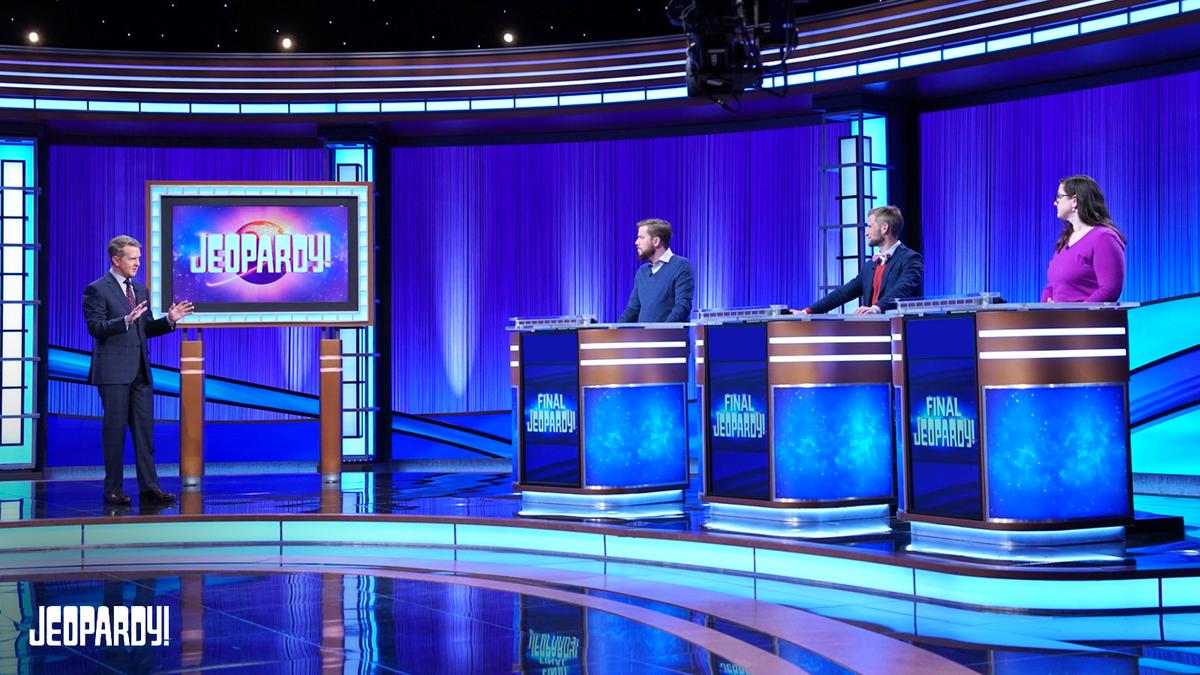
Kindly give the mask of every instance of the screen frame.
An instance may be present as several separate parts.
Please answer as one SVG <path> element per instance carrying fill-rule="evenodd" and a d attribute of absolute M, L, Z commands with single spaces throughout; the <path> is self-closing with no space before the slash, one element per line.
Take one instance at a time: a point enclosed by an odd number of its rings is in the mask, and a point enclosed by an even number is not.
<path fill-rule="evenodd" d="M 259 304 L 219 303 L 220 308 L 193 314 L 177 323 L 183 328 L 298 326 L 354 327 L 374 325 L 375 303 L 375 279 L 373 182 L 146 181 L 146 284 L 150 293 L 150 308 L 164 314 L 169 307 L 171 284 L 165 277 L 169 271 L 170 232 L 164 227 L 164 208 L 173 201 L 194 204 L 209 200 L 214 205 L 258 202 L 270 205 L 296 205 L 353 201 L 356 205 L 348 225 L 348 245 L 355 247 L 354 260 L 347 279 L 350 301 L 343 303 L 264 303 Z"/>

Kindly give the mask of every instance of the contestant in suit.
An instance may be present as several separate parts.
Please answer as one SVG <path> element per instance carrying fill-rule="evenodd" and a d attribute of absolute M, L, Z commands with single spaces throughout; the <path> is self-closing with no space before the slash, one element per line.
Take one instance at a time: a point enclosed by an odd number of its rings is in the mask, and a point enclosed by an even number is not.
<path fill-rule="evenodd" d="M 83 311 L 88 330 L 94 339 L 89 382 L 98 388 L 104 412 L 102 438 L 105 467 L 104 501 L 116 505 L 130 504 L 131 500 L 122 490 L 124 444 L 126 428 L 131 431 L 135 452 L 136 472 L 142 503 L 169 503 L 175 501 L 175 495 L 163 491 L 159 484 L 153 459 L 153 386 L 146 339 L 172 332 L 175 322 L 193 312 L 192 303 L 185 301 L 171 305 L 166 316 L 155 320 L 147 313 L 148 293 L 146 287 L 133 281 L 141 262 L 141 245 L 133 238 L 123 235 L 112 239 L 108 246 L 111 267 L 108 272 L 85 288 L 83 296 Z"/>
<path fill-rule="evenodd" d="M 905 246 L 899 239 L 903 229 L 903 216 L 896 206 L 883 206 L 870 210 L 867 220 L 866 239 L 870 246 L 879 248 L 880 252 L 864 264 L 858 276 L 805 309 L 800 313 L 826 313 L 856 298 L 862 298 L 855 314 L 879 313 L 894 308 L 896 299 L 921 296 L 923 286 L 923 260 L 920 254 Z"/>
<path fill-rule="evenodd" d="M 669 247 L 671 236 L 671 226 L 666 220 L 651 218 L 638 222 L 638 234 L 635 243 L 640 259 L 646 263 L 639 267 L 635 275 L 634 286 L 626 308 L 618 319 L 620 323 L 641 323 L 686 322 L 689 318 L 692 306 L 694 286 L 692 265 L 685 257 L 673 254 Z"/>

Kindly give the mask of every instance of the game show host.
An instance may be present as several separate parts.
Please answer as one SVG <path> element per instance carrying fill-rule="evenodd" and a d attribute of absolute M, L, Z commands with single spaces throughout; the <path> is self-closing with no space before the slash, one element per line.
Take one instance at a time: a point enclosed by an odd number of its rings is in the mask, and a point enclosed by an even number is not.
<path fill-rule="evenodd" d="M 192 304 L 187 301 L 172 304 L 166 316 L 155 320 L 148 312 L 148 292 L 146 287 L 132 280 L 141 266 L 141 244 L 130 236 L 120 235 L 108 243 L 110 270 L 86 287 L 83 294 L 83 311 L 88 331 L 94 337 L 89 382 L 97 386 L 103 407 L 102 441 L 105 467 L 104 502 L 116 505 L 130 504 L 131 500 L 123 491 L 123 452 L 126 428 L 131 431 L 135 454 L 135 464 L 140 497 L 143 503 L 160 504 L 176 501 L 176 496 L 161 490 L 153 459 L 153 383 L 146 343 L 148 339 L 170 333 L 179 319 L 192 313 Z"/>
<path fill-rule="evenodd" d="M 880 313 L 894 308 L 896 299 L 921 296 L 923 286 L 923 259 L 921 254 L 907 247 L 899 240 L 904 224 L 901 212 L 896 206 L 876 207 L 868 212 L 866 234 L 867 245 L 879 248 L 879 252 L 864 264 L 857 277 L 813 303 L 810 307 L 795 313 L 826 313 L 856 298 L 862 298 L 855 314 Z"/>
<path fill-rule="evenodd" d="M 651 218 L 638 222 L 638 232 L 635 244 L 640 259 L 646 263 L 639 267 L 635 275 L 634 286 L 626 308 L 618 319 L 619 323 L 638 323 L 685 322 L 689 319 L 692 307 L 694 287 L 693 267 L 687 259 L 672 252 L 669 247 L 672 232 L 670 224 L 663 219 Z"/>
<path fill-rule="evenodd" d="M 1125 252 L 1126 240 L 1111 219 L 1103 194 L 1095 180 L 1085 174 L 1065 178 L 1060 182 L 1054 202 L 1058 217 L 1065 222 L 1047 269 L 1047 284 L 1041 294 L 1041 302 L 1116 302 L 1122 292 L 1125 275 Z"/>

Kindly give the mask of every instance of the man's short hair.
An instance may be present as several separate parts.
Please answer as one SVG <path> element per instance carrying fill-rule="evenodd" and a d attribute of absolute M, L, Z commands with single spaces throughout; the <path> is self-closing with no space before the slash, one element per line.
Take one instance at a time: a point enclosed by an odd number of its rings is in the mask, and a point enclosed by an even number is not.
<path fill-rule="evenodd" d="M 111 240 L 108 245 L 108 252 L 110 257 L 119 257 L 123 256 L 125 246 L 133 246 L 140 249 L 142 245 L 137 240 L 127 235 L 119 235 Z"/>
<path fill-rule="evenodd" d="M 661 238 L 660 239 L 664 247 L 669 246 L 672 232 L 670 223 L 662 219 L 656 218 L 650 218 L 637 222 L 637 228 L 646 227 L 648 236 Z"/>
<path fill-rule="evenodd" d="M 868 217 L 873 216 L 878 224 L 888 224 L 890 231 L 894 237 L 898 238 L 903 230 L 904 226 L 904 221 L 900 209 L 894 206 L 888 205 L 874 208 L 869 211 Z"/>

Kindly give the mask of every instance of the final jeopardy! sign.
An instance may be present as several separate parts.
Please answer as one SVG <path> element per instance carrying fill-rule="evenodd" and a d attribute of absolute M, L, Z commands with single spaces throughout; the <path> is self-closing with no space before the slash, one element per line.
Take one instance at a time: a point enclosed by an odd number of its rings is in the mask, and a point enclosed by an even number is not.
<path fill-rule="evenodd" d="M 767 353 L 766 324 L 734 324 L 708 327 L 706 331 L 707 410 L 708 493 L 719 496 L 753 499 L 770 499 L 769 467 Z"/>
<path fill-rule="evenodd" d="M 913 318 L 907 320 L 905 337 L 907 381 L 906 391 L 909 427 L 908 445 L 911 459 L 912 502 L 908 508 L 916 513 L 971 519 L 982 519 L 981 466 L 978 419 L 979 408 L 975 350 L 975 319 L 972 315 Z"/>
<path fill-rule="evenodd" d="M 521 337 L 522 373 L 519 431 L 522 439 L 521 470 L 522 483 L 558 486 L 579 486 L 581 480 L 579 418 L 578 336 L 574 331 L 525 333 Z"/>

